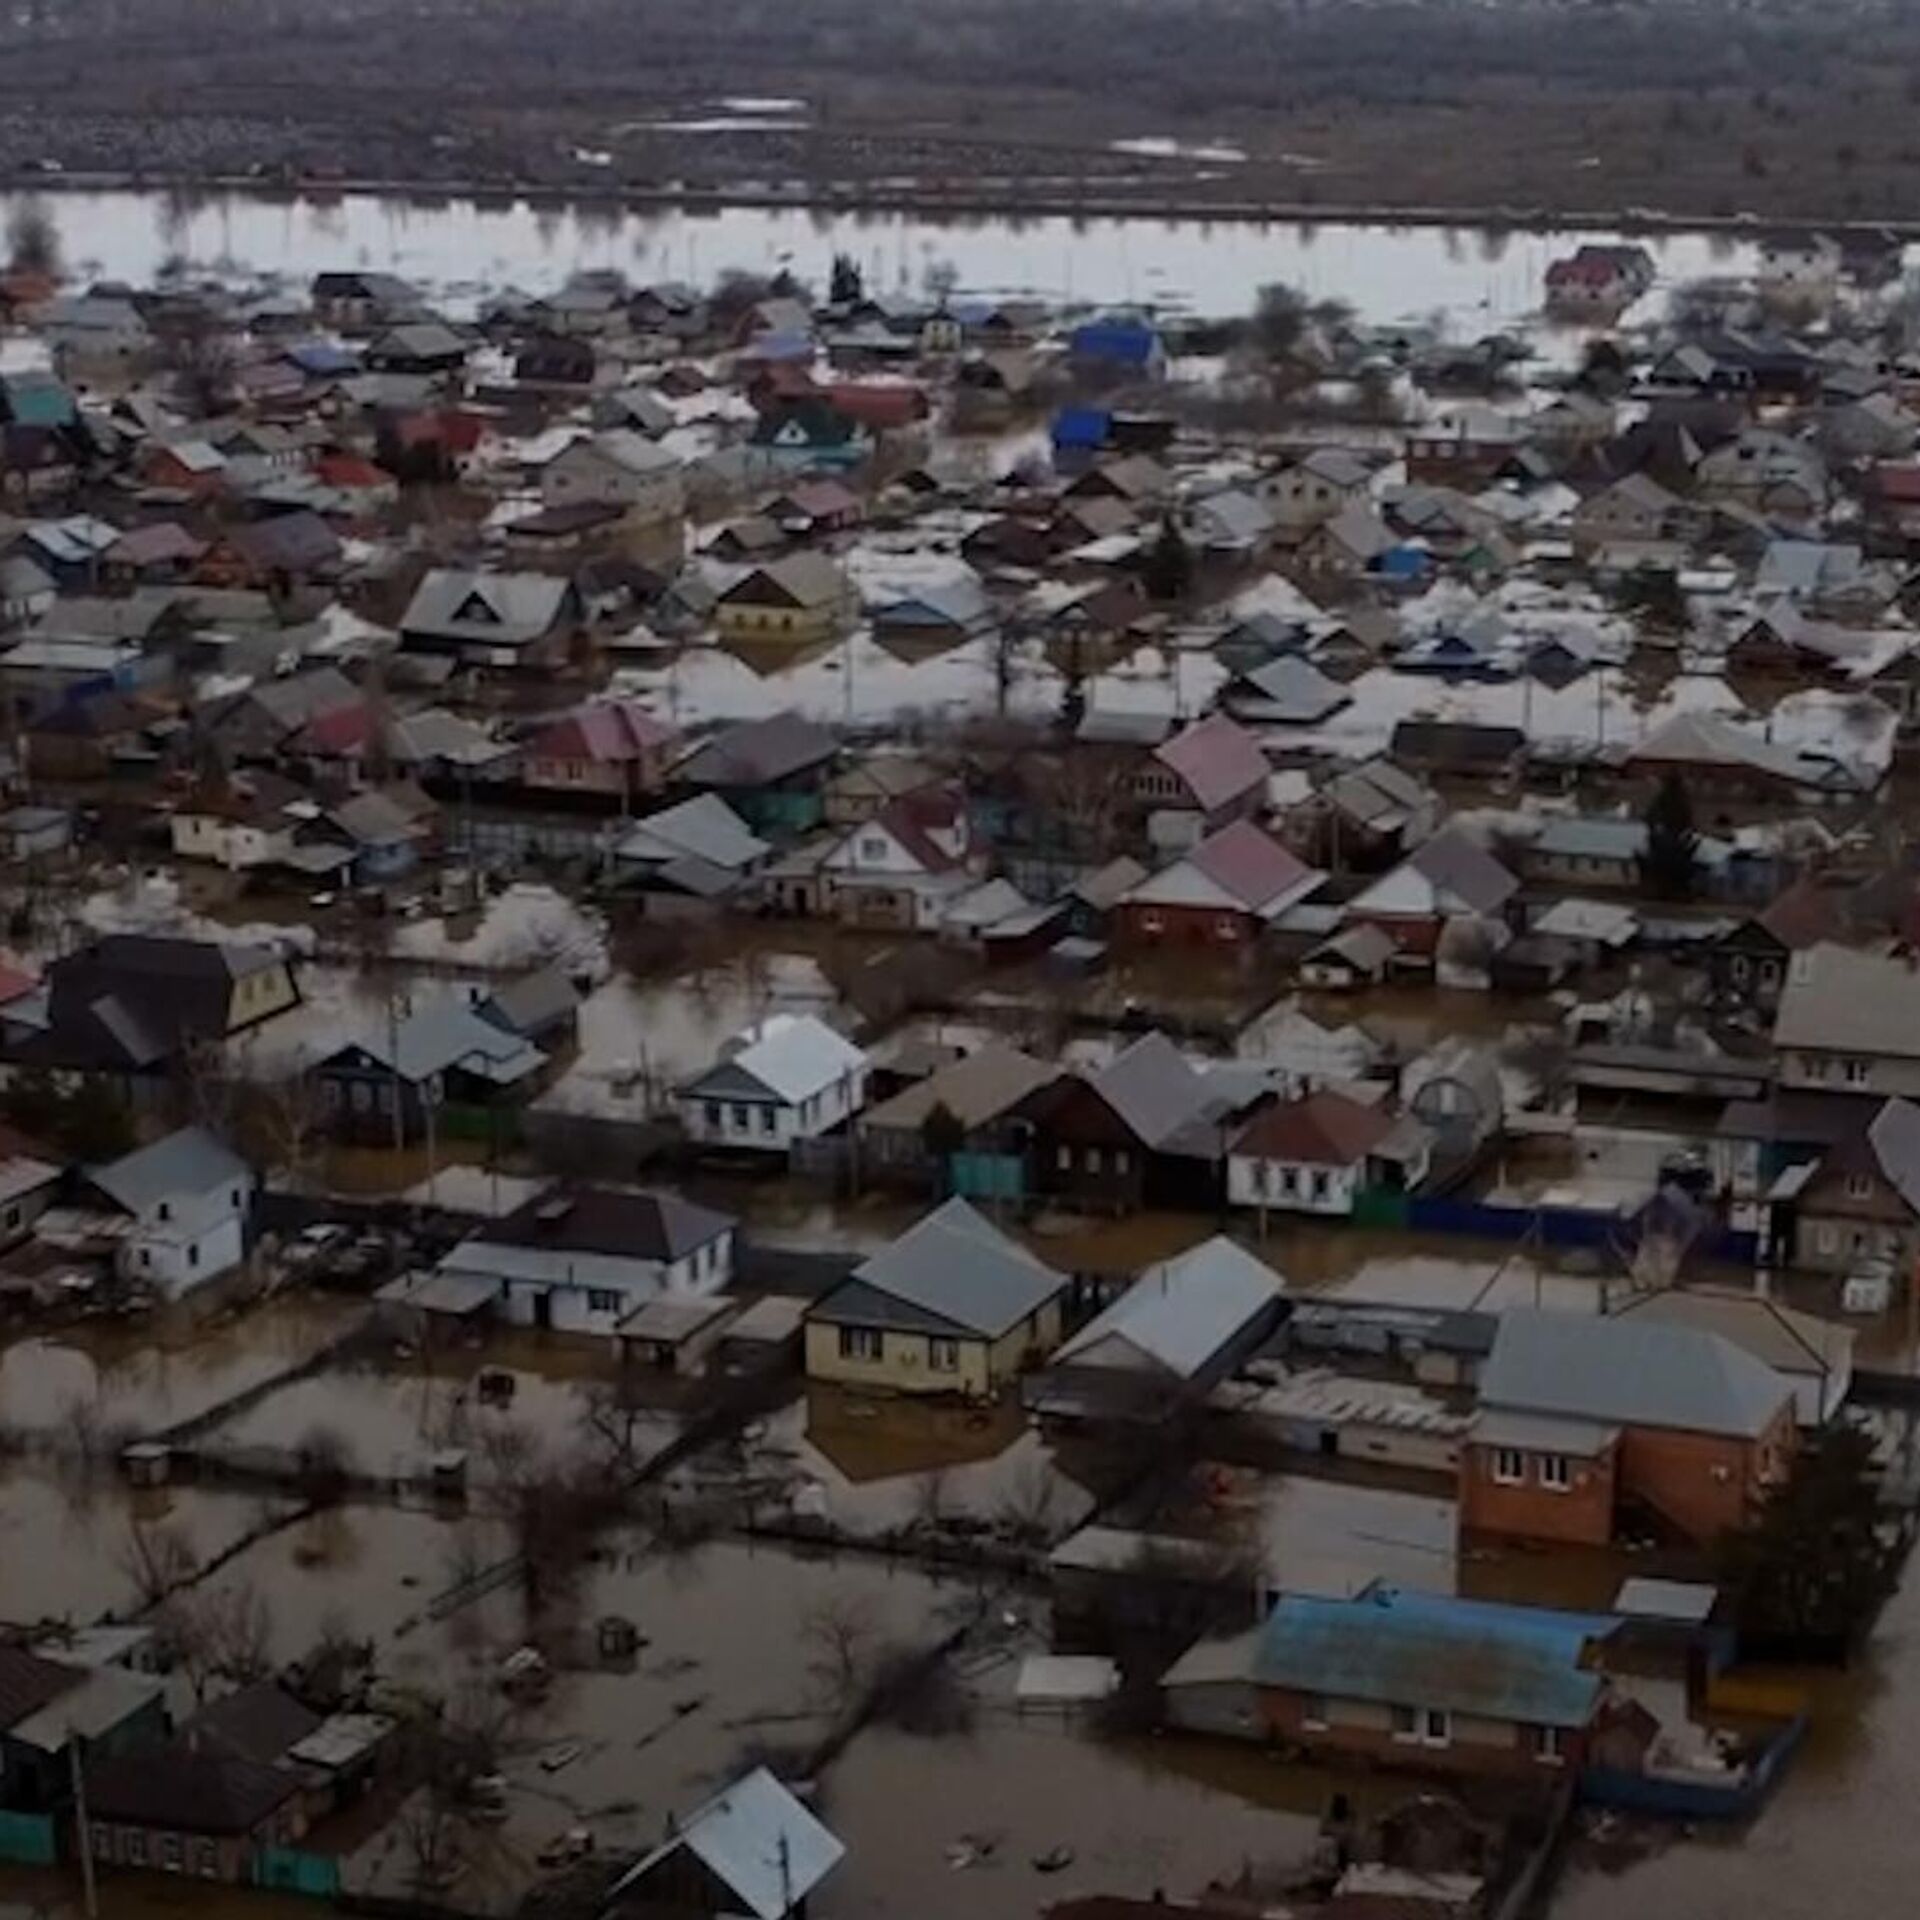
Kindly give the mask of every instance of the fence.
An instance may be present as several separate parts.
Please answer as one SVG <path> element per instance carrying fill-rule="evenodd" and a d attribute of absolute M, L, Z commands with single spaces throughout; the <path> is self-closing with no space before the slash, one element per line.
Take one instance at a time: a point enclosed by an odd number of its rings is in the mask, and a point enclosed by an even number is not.
<path fill-rule="evenodd" d="M 0 1810 L 0 1861 L 26 1865 L 52 1865 L 56 1860 L 58 1851 L 55 1825 L 51 1816 L 26 1812 Z"/>
<path fill-rule="evenodd" d="M 1806 1734 L 1809 1719 L 1801 1713 L 1781 1729 L 1740 1779 L 1723 1782 L 1702 1778 L 1682 1779 L 1601 1767 L 1584 1768 L 1579 1779 L 1579 1796 L 1582 1803 L 1677 1820 L 1739 1820 L 1756 1812 L 1771 1790 L 1785 1764 Z"/>
<path fill-rule="evenodd" d="M 1448 1196 L 1410 1196 L 1370 1190 L 1357 1197 L 1353 1213 L 1356 1224 L 1427 1233 L 1514 1242 L 1531 1238 L 1548 1248 L 1610 1252 L 1632 1243 L 1634 1222 L 1625 1213 L 1543 1205 L 1506 1206 Z M 1690 1250 L 1702 1260 L 1752 1267 L 1758 1255 L 1757 1235 L 1724 1228 L 1701 1234 Z"/>
<path fill-rule="evenodd" d="M 287 1848 L 263 1847 L 255 1853 L 252 1864 L 252 1881 L 257 1887 L 329 1899 L 338 1894 L 340 1883 L 339 1863 L 335 1858 Z"/>
<path fill-rule="evenodd" d="M 1025 1163 L 1021 1156 L 971 1152 L 951 1154 L 949 1161 L 949 1183 L 951 1192 L 969 1199 L 1018 1203 L 1024 1199 Z"/>

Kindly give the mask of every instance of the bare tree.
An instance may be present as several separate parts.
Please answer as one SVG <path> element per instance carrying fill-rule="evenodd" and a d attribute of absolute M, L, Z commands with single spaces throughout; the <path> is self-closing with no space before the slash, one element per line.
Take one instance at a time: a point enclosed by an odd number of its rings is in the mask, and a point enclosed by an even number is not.
<path fill-rule="evenodd" d="M 263 1678 L 271 1669 L 272 1613 L 266 1597 L 249 1581 L 210 1590 L 177 1588 L 157 1611 L 162 1634 L 191 1687 L 196 1702 L 203 1702 L 214 1679 L 222 1679 L 245 1685 Z"/>
<path fill-rule="evenodd" d="M 809 1666 L 836 1709 L 844 1709 L 857 1697 L 867 1676 L 878 1637 L 878 1623 L 870 1601 L 853 1595 L 835 1595 L 822 1600 L 802 1617 L 800 1638 L 810 1653 Z"/>
<path fill-rule="evenodd" d="M 593 1383 L 584 1394 L 579 1419 L 583 1440 L 596 1463 L 609 1475 L 623 1478 L 631 1475 L 646 1457 L 642 1439 L 648 1424 L 649 1410 L 641 1393 L 638 1371 L 624 1363 L 612 1378 Z"/>
<path fill-rule="evenodd" d="M 13 271 L 57 277 L 61 270 L 62 249 L 59 228 L 46 202 L 38 196 L 28 196 L 15 206 L 7 221 L 6 236 L 9 265 Z"/>
<path fill-rule="evenodd" d="M 147 1525 L 131 1519 L 117 1559 L 121 1569 L 132 1580 L 143 1609 L 159 1607 L 197 1571 L 198 1560 L 190 1540 L 177 1525 L 166 1523 Z"/>

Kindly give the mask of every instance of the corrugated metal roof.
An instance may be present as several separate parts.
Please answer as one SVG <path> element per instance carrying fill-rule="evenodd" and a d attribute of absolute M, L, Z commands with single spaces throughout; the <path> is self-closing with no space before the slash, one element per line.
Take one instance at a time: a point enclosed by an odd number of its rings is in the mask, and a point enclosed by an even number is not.
<path fill-rule="evenodd" d="M 1120 1340 L 1181 1379 L 1189 1378 L 1269 1307 L 1286 1285 L 1279 1273 L 1225 1237 L 1217 1235 L 1180 1256 L 1151 1269 L 1059 1350 L 1054 1364 L 1098 1365 L 1100 1348 L 1110 1340 Z"/>
<path fill-rule="evenodd" d="M 1614 1631 L 1612 1618 L 1405 1593 L 1377 1587 L 1351 1601 L 1283 1596 L 1266 1623 L 1254 1669 L 1260 1684 L 1334 1698 L 1357 1699 L 1548 1726 L 1575 1727 L 1586 1724 L 1598 1700 L 1603 1678 L 1581 1666 L 1589 1643 Z"/>
<path fill-rule="evenodd" d="M 992 1339 L 1006 1333 L 1064 1289 L 1066 1279 L 1005 1236 L 964 1199 L 952 1198 L 858 1268 L 851 1283 Z M 835 1295 L 820 1308 L 822 1318 L 832 1319 Z"/>

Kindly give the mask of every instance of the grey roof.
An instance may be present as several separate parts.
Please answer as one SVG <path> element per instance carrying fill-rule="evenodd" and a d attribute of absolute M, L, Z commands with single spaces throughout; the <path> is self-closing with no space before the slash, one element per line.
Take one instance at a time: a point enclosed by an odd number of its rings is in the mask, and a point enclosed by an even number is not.
<path fill-rule="evenodd" d="M 534 573 L 434 569 L 423 578 L 401 621 L 403 632 L 503 647 L 525 646 L 545 636 L 562 620 L 570 588 L 565 578 Z"/>
<path fill-rule="evenodd" d="M 691 1852 L 735 1897 L 752 1920 L 781 1920 L 797 1908 L 845 1855 L 844 1845 L 762 1766 L 729 1787 L 679 1823 L 675 1835 L 631 1868 L 610 1890 L 613 1901 L 681 1848 Z"/>
<path fill-rule="evenodd" d="M 838 754 L 838 741 L 823 727 L 791 710 L 727 728 L 690 754 L 675 770 L 679 779 L 689 784 L 717 787 L 748 787 L 772 784 L 830 762 Z"/>
<path fill-rule="evenodd" d="M 1920 1107 L 1904 1099 L 1890 1099 L 1868 1128 L 1868 1142 L 1883 1173 L 1911 1208 L 1920 1213 Z"/>
<path fill-rule="evenodd" d="M 1780 1002 L 1773 1036 L 1776 1050 L 1836 1050 L 1868 1056 L 1920 1057 L 1920 971 L 1903 959 L 1859 951 L 1823 941 L 1795 956 Z"/>
<path fill-rule="evenodd" d="M 253 1170 L 216 1137 L 197 1127 L 186 1127 L 91 1172 L 92 1183 L 126 1211 L 140 1215 L 159 1202 L 180 1195 L 201 1195 L 235 1182 L 251 1186 Z"/>
<path fill-rule="evenodd" d="M 1518 889 L 1518 880 L 1490 853 L 1460 828 L 1448 827 L 1426 842 L 1410 858 L 1409 863 L 1437 888 L 1476 913 L 1489 914 L 1497 912 Z"/>
<path fill-rule="evenodd" d="M 1557 857 L 1594 858 L 1621 861 L 1638 861 L 1646 853 L 1647 827 L 1643 820 L 1588 816 L 1560 816 L 1547 819 L 1532 842 L 1535 851 Z"/>
<path fill-rule="evenodd" d="M 1781 1375 L 1718 1334 L 1631 1317 L 1605 1318 L 1518 1309 L 1504 1313 L 1479 1387 L 1483 1408 L 1556 1415 L 1604 1423 L 1754 1437 L 1765 1430 L 1792 1396 L 1792 1387 Z"/>
<path fill-rule="evenodd" d="M 787 1105 L 799 1105 L 865 1068 L 866 1056 L 854 1043 L 812 1014 L 773 1014 L 736 1036 L 715 1066 L 682 1089 L 690 1097 L 773 1097 Z"/>
<path fill-rule="evenodd" d="M 1313 725 L 1351 703 L 1352 695 L 1312 663 L 1290 653 L 1258 666 L 1242 677 L 1257 698 L 1244 702 L 1248 717 L 1288 724 Z"/>
<path fill-rule="evenodd" d="M 1142 1036 L 1090 1080 L 1093 1087 L 1122 1118 L 1144 1144 L 1155 1147 L 1203 1115 L 1216 1101 L 1203 1076 L 1163 1033 L 1155 1032 Z"/>
<path fill-rule="evenodd" d="M 466 1001 L 450 999 L 420 1009 L 401 1022 L 391 1038 L 383 1028 L 358 1043 L 378 1064 L 395 1068 L 403 1079 L 416 1083 L 453 1068 L 506 1086 L 523 1079 L 544 1064 L 545 1056 L 525 1040 L 492 1024 Z"/>
<path fill-rule="evenodd" d="M 1179 1379 L 1190 1378 L 1275 1301 L 1284 1288 L 1282 1275 L 1230 1240 L 1218 1234 L 1190 1251 L 1145 1272 L 1138 1281 L 1056 1352 L 1055 1364 L 1099 1365 L 1100 1350 L 1110 1341 L 1120 1341 Z"/>
<path fill-rule="evenodd" d="M 574 1014 L 580 1005 L 580 994 L 564 968 L 555 964 L 528 972 L 493 992 L 480 1010 L 484 1016 L 513 1032 L 524 1034 Z"/>
<path fill-rule="evenodd" d="M 856 1269 L 851 1283 L 972 1333 L 995 1339 L 1011 1330 L 1063 1290 L 1066 1278 L 1006 1237 L 965 1200 L 955 1196 Z M 838 1291 L 815 1310 L 820 1318 L 833 1320 Z"/>
<path fill-rule="evenodd" d="M 615 847 L 618 859 L 645 865 L 662 865 L 690 857 L 733 873 L 752 867 L 772 852 L 769 844 L 754 834 L 719 795 L 707 792 L 638 821 Z"/>

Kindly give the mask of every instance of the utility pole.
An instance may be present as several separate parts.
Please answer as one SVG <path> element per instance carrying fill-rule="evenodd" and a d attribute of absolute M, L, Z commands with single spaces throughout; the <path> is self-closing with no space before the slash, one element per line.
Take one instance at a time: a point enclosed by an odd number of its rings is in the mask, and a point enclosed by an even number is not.
<path fill-rule="evenodd" d="M 98 1910 L 91 1831 L 87 1810 L 79 1737 L 69 1724 L 67 1741 L 71 1786 L 75 1804 L 77 1845 L 83 1884 L 84 1910 L 88 1920 L 97 1920 Z"/>

